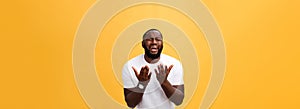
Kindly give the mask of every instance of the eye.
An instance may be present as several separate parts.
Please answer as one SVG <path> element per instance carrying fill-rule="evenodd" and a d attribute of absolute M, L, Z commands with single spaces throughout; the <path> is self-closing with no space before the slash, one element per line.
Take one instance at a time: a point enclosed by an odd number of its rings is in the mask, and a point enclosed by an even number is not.
<path fill-rule="evenodd" d="M 162 41 L 162 38 L 155 38 L 155 40 L 160 41 Z"/>
<path fill-rule="evenodd" d="M 152 41 L 152 39 L 148 38 L 150 39 L 144 39 L 147 41 Z"/>

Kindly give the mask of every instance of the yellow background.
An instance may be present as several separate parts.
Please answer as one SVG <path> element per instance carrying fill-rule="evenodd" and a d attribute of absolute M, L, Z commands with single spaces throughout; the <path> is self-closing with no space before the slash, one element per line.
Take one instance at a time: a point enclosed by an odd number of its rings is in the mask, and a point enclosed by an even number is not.
<path fill-rule="evenodd" d="M 227 64 L 224 83 L 222 88 L 215 102 L 212 106 L 213 109 L 263 109 L 268 108 L 272 109 L 276 108 L 280 109 L 285 108 L 300 108 L 297 103 L 300 98 L 300 89 L 299 84 L 300 72 L 299 67 L 300 57 L 299 30 L 300 20 L 299 8 L 300 2 L 295 0 L 286 1 L 272 0 L 253 0 L 249 1 L 233 0 L 203 0 L 216 19 L 222 32 L 226 48 Z M 88 108 L 79 94 L 76 86 L 72 69 L 72 50 L 73 40 L 78 26 L 83 15 L 95 1 L 93 0 L 62 0 L 58 1 L 50 0 L 37 1 L 30 0 L 26 1 L 3 1 L 0 5 L 0 34 L 1 38 L 0 43 L 0 74 L 0 108 L 37 108 L 64 109 L 68 108 L 75 109 Z"/>

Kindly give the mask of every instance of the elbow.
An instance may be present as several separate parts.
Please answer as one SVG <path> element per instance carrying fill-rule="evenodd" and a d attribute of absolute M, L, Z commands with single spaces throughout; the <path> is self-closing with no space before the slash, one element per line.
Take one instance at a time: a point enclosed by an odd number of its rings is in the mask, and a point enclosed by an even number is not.
<path fill-rule="evenodd" d="M 173 103 L 177 106 L 181 105 L 183 101 L 184 97 L 184 95 L 182 95 L 179 99 L 175 100 L 174 101 Z"/>
<path fill-rule="evenodd" d="M 174 102 L 173 103 L 177 106 L 178 106 L 182 104 L 183 100 L 178 101 Z"/>
<path fill-rule="evenodd" d="M 126 99 L 125 98 L 126 103 L 129 108 L 134 108 L 136 105 L 135 104 L 130 102 Z"/>
<path fill-rule="evenodd" d="M 134 108 L 135 106 L 136 105 L 128 104 L 127 102 L 127 106 L 130 108 Z"/>
<path fill-rule="evenodd" d="M 179 103 L 173 103 L 177 106 L 178 106 L 182 104 L 182 102 L 177 102 Z"/>

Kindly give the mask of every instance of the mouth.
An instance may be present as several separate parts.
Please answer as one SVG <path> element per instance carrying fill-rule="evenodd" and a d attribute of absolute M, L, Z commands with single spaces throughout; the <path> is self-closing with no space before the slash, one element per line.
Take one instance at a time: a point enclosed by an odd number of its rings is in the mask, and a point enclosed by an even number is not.
<path fill-rule="evenodd" d="M 150 50 L 151 53 L 157 53 L 158 51 L 158 50 L 157 46 L 151 46 L 149 50 Z"/>

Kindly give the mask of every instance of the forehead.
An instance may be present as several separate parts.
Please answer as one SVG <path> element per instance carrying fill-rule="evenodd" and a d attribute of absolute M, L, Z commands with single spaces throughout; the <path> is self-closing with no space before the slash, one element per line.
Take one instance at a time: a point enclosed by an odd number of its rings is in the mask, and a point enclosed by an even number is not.
<path fill-rule="evenodd" d="M 143 38 L 143 40 L 153 38 L 162 38 L 162 36 L 160 32 L 158 31 L 150 31 L 148 32 L 147 32 Z"/>

